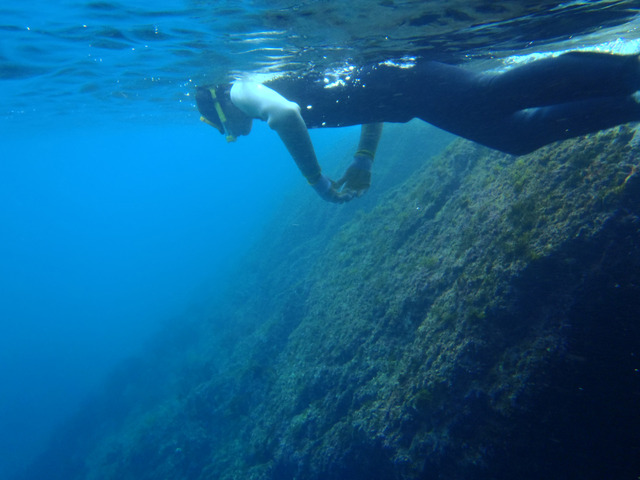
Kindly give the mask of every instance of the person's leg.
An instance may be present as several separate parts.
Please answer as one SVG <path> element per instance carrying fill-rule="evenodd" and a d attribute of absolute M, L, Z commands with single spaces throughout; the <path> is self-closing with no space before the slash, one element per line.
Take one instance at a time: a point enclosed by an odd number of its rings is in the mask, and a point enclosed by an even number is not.
<path fill-rule="evenodd" d="M 525 109 L 515 113 L 478 126 L 474 131 L 469 131 L 466 137 L 477 142 L 504 152 L 517 155 L 526 154 L 552 142 L 571 138 L 609 128 L 629 122 L 640 121 L 640 105 L 632 96 L 621 97 L 601 98 L 581 101 L 547 107 Z"/>
<path fill-rule="evenodd" d="M 530 64 L 491 78 L 469 72 L 465 69 L 447 65 L 428 63 L 422 66 L 412 83 L 414 103 L 420 112 L 417 117 L 452 133 L 501 151 L 518 155 L 525 154 L 552 142 L 585 134 L 633 121 L 640 121 L 640 105 L 631 95 L 640 88 L 640 62 L 637 56 L 626 56 L 592 53 L 571 53 Z"/>
<path fill-rule="evenodd" d="M 570 52 L 557 57 L 540 60 L 518 67 L 499 75 L 487 75 L 480 80 L 484 85 L 484 94 L 488 103 L 492 103 L 497 110 L 513 112 L 527 108 L 548 106 L 596 98 L 628 95 L 640 89 L 640 61 L 637 55 L 619 55 L 591 52 Z"/>

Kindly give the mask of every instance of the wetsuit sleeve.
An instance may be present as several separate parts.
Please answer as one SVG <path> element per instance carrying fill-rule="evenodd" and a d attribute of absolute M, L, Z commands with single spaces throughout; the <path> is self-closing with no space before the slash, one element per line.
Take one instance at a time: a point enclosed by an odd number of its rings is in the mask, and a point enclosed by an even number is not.
<path fill-rule="evenodd" d="M 295 103 L 288 100 L 273 90 L 259 83 L 242 81 L 236 83 L 232 86 L 230 94 L 232 103 L 250 117 L 261 119 L 267 122 L 270 127 L 277 132 L 302 173 L 312 185 L 320 180 L 321 172 L 308 131 L 300 112 L 300 107 Z"/>
<path fill-rule="evenodd" d="M 382 133 L 383 123 L 362 124 L 358 148 L 356 155 L 360 154 L 362 155 L 369 156 L 373 160 Z"/>

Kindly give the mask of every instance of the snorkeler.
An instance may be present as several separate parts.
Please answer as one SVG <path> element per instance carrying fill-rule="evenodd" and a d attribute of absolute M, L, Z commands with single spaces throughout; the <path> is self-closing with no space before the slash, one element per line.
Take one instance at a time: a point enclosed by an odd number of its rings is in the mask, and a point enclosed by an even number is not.
<path fill-rule="evenodd" d="M 302 173 L 309 183 L 324 200 L 341 204 L 363 194 L 370 187 L 371 169 L 384 122 L 407 122 L 416 117 L 444 130 L 508 154 L 523 155 L 552 142 L 582 135 L 640 119 L 640 105 L 633 94 L 640 89 L 640 62 L 638 56 L 585 52 L 571 52 L 559 56 L 535 61 L 499 74 L 478 74 L 460 67 L 429 61 L 406 65 L 386 62 L 354 70 L 333 82 L 326 81 L 325 76 L 281 77 L 261 84 L 247 81 L 213 87 L 196 87 L 196 101 L 203 120 L 218 129 L 230 141 L 250 132 L 253 118 L 264 120 L 280 137 Z M 342 178 L 334 182 L 322 174 L 307 128 L 362 125 L 360 140 L 353 161 Z"/>

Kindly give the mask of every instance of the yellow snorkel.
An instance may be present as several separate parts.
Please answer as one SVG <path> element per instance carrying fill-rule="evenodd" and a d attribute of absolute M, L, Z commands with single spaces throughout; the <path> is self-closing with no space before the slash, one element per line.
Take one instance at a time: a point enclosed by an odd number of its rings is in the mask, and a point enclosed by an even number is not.
<path fill-rule="evenodd" d="M 216 95 L 214 88 L 209 88 L 209 91 L 214 102 L 215 109 L 217 113 L 223 127 L 227 142 L 235 142 L 237 138 L 229 131 L 227 118 Z M 216 125 L 211 122 L 202 115 L 200 118 L 201 121 L 217 128 Z"/>

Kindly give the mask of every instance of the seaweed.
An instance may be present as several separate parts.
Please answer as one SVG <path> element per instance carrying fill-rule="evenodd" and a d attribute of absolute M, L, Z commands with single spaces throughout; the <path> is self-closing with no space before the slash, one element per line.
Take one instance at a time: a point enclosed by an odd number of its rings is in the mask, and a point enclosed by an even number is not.
<path fill-rule="evenodd" d="M 90 453 L 82 470 L 69 470 L 64 478 L 217 479 L 281 480 L 285 479 L 402 478 L 623 478 L 638 472 L 639 422 L 632 396 L 637 386 L 640 292 L 640 186 L 634 130 L 626 126 L 546 147 L 518 159 L 458 140 L 437 156 L 422 156 L 416 145 L 426 141 L 428 131 L 413 124 L 381 143 L 375 187 L 362 201 L 337 210 L 319 207 L 315 197 L 283 208 L 252 255 L 245 260 L 215 316 L 229 320 L 201 323 L 201 339 L 219 339 L 215 349 L 203 342 L 192 347 L 197 354 L 171 362 L 172 377 L 196 371 L 179 390 L 165 387 L 156 402 L 130 408 L 105 435 L 86 426 Z"/>

